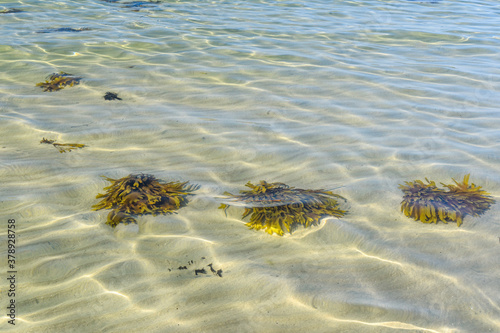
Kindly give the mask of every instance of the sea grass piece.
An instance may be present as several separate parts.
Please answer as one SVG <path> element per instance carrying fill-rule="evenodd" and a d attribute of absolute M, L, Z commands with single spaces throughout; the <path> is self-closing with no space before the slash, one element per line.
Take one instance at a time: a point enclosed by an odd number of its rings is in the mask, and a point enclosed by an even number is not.
<path fill-rule="evenodd" d="M 52 144 L 55 148 L 59 150 L 60 153 L 70 152 L 72 150 L 86 147 L 87 146 L 83 144 L 73 143 L 65 143 L 67 144 L 60 143 L 56 143 L 55 140 L 51 140 L 44 138 L 39 142 L 41 143 L 48 144 Z"/>
<path fill-rule="evenodd" d="M 23 12 L 24 11 L 19 9 L 13 8 L 9 9 L 6 9 L 0 10 L 0 14 L 4 14 L 15 13 Z"/>
<path fill-rule="evenodd" d="M 69 74 L 64 72 L 54 73 L 46 77 L 45 82 L 40 82 L 35 85 L 43 88 L 43 91 L 49 91 L 47 92 L 57 91 L 67 86 L 71 87 L 78 84 L 82 78 L 80 77 L 73 76 L 73 74 Z"/>
<path fill-rule="evenodd" d="M 64 27 L 60 28 L 49 28 L 36 31 L 36 33 L 45 33 L 64 32 L 77 32 L 93 30 L 90 28 L 86 28 L 88 27 L 82 28 L 77 28 Z"/>
<path fill-rule="evenodd" d="M 406 185 L 400 185 L 399 187 L 403 192 L 403 199 L 401 203 L 401 210 L 406 216 L 425 223 L 436 223 L 440 221 L 444 223 L 451 222 L 456 222 L 458 227 L 462 224 L 463 220 L 466 215 L 477 216 L 484 214 L 495 202 L 489 194 L 473 183 L 469 185 L 469 174 L 464 176 L 463 182 L 459 183 L 453 179 L 455 184 L 447 185 L 440 183 L 449 190 L 442 189 L 437 187 L 434 181 L 430 181 L 426 178 L 427 184 L 419 180 L 412 182 L 405 182 Z"/>
<path fill-rule="evenodd" d="M 242 219 L 250 215 L 250 220 L 246 225 L 251 229 L 258 230 L 263 229 L 270 234 L 275 233 L 283 237 L 285 232 L 292 233 L 299 224 L 307 228 L 313 225 L 318 225 L 321 217 L 332 216 L 339 218 L 345 215 L 346 211 L 339 209 L 338 199 L 346 200 L 342 196 L 335 194 L 330 191 L 321 190 L 307 190 L 294 188 L 282 183 L 268 183 L 261 180 L 259 185 L 254 185 L 249 182 L 245 185 L 251 190 L 242 190 L 240 195 L 234 195 L 228 192 L 224 193 L 230 198 L 218 208 L 226 210 L 232 205 L 236 204 L 245 208 Z"/>
<path fill-rule="evenodd" d="M 102 97 L 106 100 L 122 100 L 122 98 L 118 97 L 117 93 L 111 92 L 106 92 L 104 96 Z"/>
<path fill-rule="evenodd" d="M 479 216 L 485 213 L 496 201 L 480 186 L 477 186 L 473 183 L 469 184 L 469 180 L 470 174 L 464 176 L 463 182 L 459 183 L 453 178 L 454 184 L 447 185 L 441 184 L 448 189 L 449 196 L 455 199 L 463 215 Z"/>
<path fill-rule="evenodd" d="M 144 174 L 132 174 L 128 176 L 118 179 L 114 179 L 103 176 L 107 181 L 113 183 L 109 186 L 103 189 L 107 192 L 103 194 L 98 194 L 96 198 L 103 198 L 100 202 L 93 206 L 93 210 L 108 209 L 112 209 L 108 215 L 106 224 L 115 227 L 120 223 L 137 223 L 134 216 L 146 214 L 154 215 L 172 213 L 188 204 L 187 196 L 193 194 L 189 193 L 196 190 L 200 187 L 196 185 L 187 185 L 189 182 L 175 182 L 163 183 L 152 175 Z"/>

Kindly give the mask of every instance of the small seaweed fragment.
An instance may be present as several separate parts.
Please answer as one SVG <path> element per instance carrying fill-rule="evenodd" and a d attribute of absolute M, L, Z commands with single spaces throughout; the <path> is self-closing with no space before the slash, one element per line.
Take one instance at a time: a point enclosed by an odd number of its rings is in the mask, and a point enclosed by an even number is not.
<path fill-rule="evenodd" d="M 4 14 L 15 13 L 23 12 L 24 11 L 19 9 L 13 8 L 9 9 L 6 9 L 0 10 L 0 14 Z"/>
<path fill-rule="evenodd" d="M 214 274 L 216 274 L 216 270 L 213 268 L 213 264 L 211 263 L 206 266 L 210 267 L 211 272 Z"/>
<path fill-rule="evenodd" d="M 122 100 L 122 98 L 119 98 L 117 94 L 113 92 L 106 92 L 104 96 L 102 97 L 106 100 Z"/>
<path fill-rule="evenodd" d="M 203 268 L 201 269 L 195 269 L 195 275 L 202 274 L 207 274 L 206 270 Z"/>
<path fill-rule="evenodd" d="M 430 181 L 426 178 L 427 184 L 419 180 L 412 182 L 405 182 L 406 185 L 400 185 L 399 187 L 403 192 L 403 199 L 401 203 L 401 210 L 406 216 L 425 223 L 436 223 L 440 221 L 444 223 L 451 222 L 456 222 L 459 227 L 462 223 L 465 215 L 478 216 L 484 213 L 495 202 L 481 187 L 474 184 L 468 184 L 470 175 L 465 175 L 462 184 L 454 180 L 455 184 L 447 185 L 440 183 L 449 190 L 448 191 L 438 188 L 434 181 Z"/>
<path fill-rule="evenodd" d="M 216 270 L 213 268 L 213 264 L 211 264 L 213 263 L 209 264 L 206 266 L 210 267 L 211 272 L 215 275 L 220 276 L 218 277 L 222 277 L 222 271 L 223 273 L 222 269 Z"/>
<path fill-rule="evenodd" d="M 49 28 L 36 31 L 36 33 L 44 33 L 63 32 L 77 32 L 93 30 L 90 28 L 86 28 L 88 27 L 82 28 L 75 28 L 64 27 L 60 28 Z"/>
<path fill-rule="evenodd" d="M 83 144 L 71 143 L 65 144 L 53 143 L 53 146 L 58 149 L 60 153 L 71 152 L 69 151 L 77 149 L 81 148 L 83 148 L 86 146 Z"/>
<path fill-rule="evenodd" d="M 318 225 L 321 218 L 327 216 L 333 216 L 339 218 L 345 215 L 346 211 L 339 209 L 338 199 L 347 200 L 341 196 L 325 190 L 307 190 L 294 188 L 282 183 L 268 183 L 261 180 L 259 185 L 254 185 L 249 182 L 245 185 L 252 190 L 242 190 L 240 195 L 235 195 L 225 192 L 231 198 L 224 203 L 218 208 L 226 210 L 232 205 L 236 204 L 245 208 L 242 219 L 251 214 L 250 221 L 246 225 L 252 229 L 258 230 L 263 229 L 270 234 L 276 233 L 281 236 L 286 232 L 292 233 L 298 225 L 303 225 L 306 229 L 312 225 Z"/>
<path fill-rule="evenodd" d="M 56 141 L 55 140 L 51 140 L 44 138 L 39 142 L 41 143 L 48 144 L 52 144 Z"/>
<path fill-rule="evenodd" d="M 80 77 L 73 76 L 73 74 L 69 74 L 64 72 L 54 73 L 46 77 L 45 82 L 40 82 L 35 85 L 43 88 L 43 91 L 50 91 L 48 92 L 56 91 L 62 89 L 67 86 L 71 87 L 78 84 L 82 78 Z"/>
<path fill-rule="evenodd" d="M 72 150 L 86 147 L 84 144 L 70 143 L 65 144 L 57 143 L 53 140 L 49 140 L 49 139 L 44 138 L 39 142 L 42 143 L 47 144 L 51 144 L 56 148 L 58 149 L 60 153 L 70 152 Z"/>
<path fill-rule="evenodd" d="M 106 223 L 115 228 L 120 222 L 129 223 L 137 223 L 133 215 L 151 214 L 154 216 L 161 214 L 173 213 L 180 208 L 185 206 L 188 202 L 187 196 L 193 194 L 189 193 L 200 188 L 196 185 L 187 185 L 188 182 L 176 182 L 162 183 L 152 175 L 142 174 L 131 175 L 118 179 L 113 179 L 103 176 L 107 180 L 113 184 L 103 189 L 107 192 L 103 194 L 98 194 L 96 198 L 103 198 L 99 203 L 93 206 L 93 210 L 108 209 L 112 209 L 108 216 Z"/>

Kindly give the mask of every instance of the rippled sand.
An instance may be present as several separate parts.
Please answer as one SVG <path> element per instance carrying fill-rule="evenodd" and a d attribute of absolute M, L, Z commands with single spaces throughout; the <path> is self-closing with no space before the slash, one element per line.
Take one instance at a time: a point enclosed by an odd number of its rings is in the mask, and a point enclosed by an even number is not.
<path fill-rule="evenodd" d="M 0 208 L 4 220 L 16 219 L 18 292 L 16 326 L 8 325 L 5 314 L 0 330 L 30 332 L 341 332 L 494 332 L 499 330 L 500 223 L 498 204 L 480 218 L 467 217 L 459 229 L 454 223 L 429 225 L 407 219 L 399 210 L 402 194 L 397 184 L 427 177 L 445 184 L 471 173 L 471 181 L 489 191 L 497 201 L 500 190 L 499 130 L 500 80 L 496 1 L 437 1 L 279 2 L 252 1 L 222 2 L 183 1 L 137 4 L 124 1 L 42 2 L 31 0 L 2 6 L 23 11 L 1 14 L 0 69 Z M 282 182 L 299 188 L 330 189 L 348 199 L 349 214 L 342 219 L 325 218 L 321 225 L 283 237 L 249 230 L 240 219 L 242 208 L 231 206 L 226 215 L 218 208 L 223 192 L 238 193 L 247 181 Z M 108 182 L 99 176 L 118 178 L 141 171 L 167 181 L 188 181 L 201 186 L 188 206 L 171 215 L 138 217 L 138 225 L 120 225 L 115 230 L 104 224 L 108 212 L 90 210 Z M 59 70 L 83 77 L 79 85 L 48 93 L 34 85 Z M 43 138 L 88 145 L 66 154 L 38 142 Z M 104 101 L 103 94 L 116 91 L 123 101 Z M 222 277 L 212 274 L 207 265 L 223 270 Z M 2 306 L 6 307 L 8 297 L 2 292 Z M 209 274 L 194 274 L 203 267 Z M 6 244 L 1 249 L 6 259 Z"/>

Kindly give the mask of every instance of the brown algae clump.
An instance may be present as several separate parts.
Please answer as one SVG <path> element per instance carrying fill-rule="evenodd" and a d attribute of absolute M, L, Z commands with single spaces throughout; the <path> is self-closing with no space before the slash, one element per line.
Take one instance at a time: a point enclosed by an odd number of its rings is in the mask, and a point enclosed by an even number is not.
<path fill-rule="evenodd" d="M 200 187 L 196 185 L 187 185 L 188 182 L 175 182 L 163 183 L 152 175 L 144 174 L 130 175 L 117 180 L 102 176 L 113 184 L 103 189 L 107 192 L 103 194 L 98 194 L 96 198 L 103 198 L 99 203 L 93 206 L 93 210 L 108 209 L 113 209 L 108 215 L 106 223 L 115 228 L 120 222 L 129 223 L 137 223 L 133 215 L 151 214 L 155 216 L 161 214 L 172 213 L 180 208 L 185 206 L 188 202 L 187 196 L 193 191 Z"/>
<path fill-rule="evenodd" d="M 440 183 L 449 190 L 441 189 L 437 187 L 434 181 L 430 181 L 426 178 L 427 184 L 419 180 L 412 182 L 405 182 L 406 185 L 400 185 L 399 187 L 404 193 L 401 205 L 401 210 L 406 216 L 425 223 L 450 222 L 456 222 L 458 227 L 462 224 L 463 220 L 466 215 L 477 216 L 484 214 L 495 201 L 480 187 L 472 183 L 469 185 L 469 175 L 465 175 L 462 183 L 459 183 L 453 179 L 455 184 L 447 185 Z"/>
<path fill-rule="evenodd" d="M 43 91 L 50 91 L 48 92 L 56 91 L 62 89 L 67 86 L 71 87 L 78 84 L 82 78 L 73 76 L 73 74 L 69 74 L 64 72 L 54 73 L 46 77 L 46 81 L 35 84 L 43 88 Z"/>
<path fill-rule="evenodd" d="M 19 9 L 13 8 L 11 9 L 6 9 L 0 10 L 0 14 L 4 14 L 15 13 L 23 12 L 24 11 Z"/>
<path fill-rule="evenodd" d="M 122 98 L 118 97 L 117 93 L 111 92 L 106 92 L 104 96 L 102 97 L 106 100 L 122 100 Z"/>
<path fill-rule="evenodd" d="M 339 204 L 337 199 L 346 199 L 329 191 L 321 190 L 307 190 L 294 188 L 282 183 L 268 183 L 262 180 L 259 185 L 254 185 L 249 182 L 245 185 L 251 190 L 242 190 L 240 195 L 233 195 L 230 193 L 224 193 L 231 197 L 226 202 L 221 204 L 219 208 L 225 210 L 232 205 L 243 206 L 245 209 L 242 216 L 243 219 L 251 214 L 250 221 L 246 225 L 252 229 L 258 230 L 263 229 L 270 234 L 276 233 L 282 237 L 285 232 L 292 233 L 298 225 L 303 225 L 306 229 L 312 225 L 318 225 L 321 217 L 332 216 L 339 218 L 345 215 L 346 211 L 339 209 Z"/>
<path fill-rule="evenodd" d="M 51 140 L 44 138 L 39 142 L 42 143 L 47 144 L 51 144 L 56 148 L 58 149 L 60 153 L 70 152 L 72 150 L 85 147 L 87 146 L 83 144 L 71 143 L 64 144 L 58 143 L 56 143 L 55 140 Z"/>

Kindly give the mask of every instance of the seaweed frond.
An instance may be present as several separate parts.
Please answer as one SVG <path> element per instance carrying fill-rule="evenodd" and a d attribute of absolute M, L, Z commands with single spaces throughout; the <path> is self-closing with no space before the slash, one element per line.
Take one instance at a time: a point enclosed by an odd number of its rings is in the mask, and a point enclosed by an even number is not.
<path fill-rule="evenodd" d="M 71 143 L 65 144 L 53 143 L 53 146 L 58 149 L 60 153 L 70 152 L 70 151 L 75 149 L 87 147 L 83 144 Z"/>
<path fill-rule="evenodd" d="M 318 225 L 321 217 L 332 216 L 339 218 L 345 215 L 346 211 L 339 209 L 338 199 L 346 200 L 342 196 L 335 194 L 330 191 L 321 190 L 307 190 L 294 188 L 282 183 L 268 183 L 260 180 L 260 184 L 254 185 L 249 182 L 245 185 L 251 190 L 242 190 L 240 195 L 233 195 L 229 193 L 224 193 L 230 198 L 218 208 L 226 210 L 232 205 L 243 206 L 245 209 L 242 216 L 243 219 L 250 215 L 250 220 L 246 225 L 251 229 L 259 230 L 264 229 L 267 233 L 271 234 L 275 233 L 281 236 L 286 232 L 292 233 L 299 224 L 307 228 L 313 225 Z"/>
<path fill-rule="evenodd" d="M 15 13 L 23 12 L 24 11 L 19 9 L 13 8 L 9 9 L 4 9 L 0 10 L 0 14 L 4 14 Z"/>
<path fill-rule="evenodd" d="M 464 215 L 478 216 L 483 214 L 496 202 L 481 186 L 477 186 L 473 183 L 469 184 L 469 178 L 470 174 L 464 176 L 463 182 L 459 183 L 453 178 L 454 184 L 449 185 L 441 184 L 448 189 L 449 196 L 454 198 L 461 209 Z"/>
<path fill-rule="evenodd" d="M 403 199 L 401 203 L 401 210 L 406 216 L 425 223 L 436 223 L 440 221 L 444 223 L 451 222 L 456 222 L 459 227 L 463 223 L 464 216 L 468 215 L 477 216 L 483 214 L 495 202 L 481 187 L 474 184 L 468 185 L 469 175 L 465 175 L 463 183 L 459 183 L 454 180 L 455 184 L 447 185 L 440 183 L 449 190 L 448 191 L 438 188 L 434 181 L 430 181 L 426 178 L 427 184 L 419 180 L 412 182 L 405 182 L 406 185 L 400 185 L 399 187 L 403 192 Z"/>
<path fill-rule="evenodd" d="M 36 86 L 40 86 L 45 91 L 50 91 L 48 92 L 56 91 L 62 89 L 67 86 L 71 87 L 78 84 L 82 78 L 80 77 L 73 76 L 73 74 L 69 74 L 64 72 L 54 73 L 48 76 L 44 82 L 37 83 Z"/>
<path fill-rule="evenodd" d="M 188 204 L 187 196 L 200 187 L 197 185 L 188 185 L 188 182 L 175 182 L 163 183 L 152 175 L 142 174 L 131 175 L 118 179 L 113 179 L 102 176 L 108 181 L 113 183 L 103 189 L 107 192 L 103 194 L 98 194 L 96 198 L 103 198 L 100 202 L 93 206 L 93 210 L 108 209 L 112 209 L 108 216 L 106 224 L 115 227 L 119 222 L 128 223 L 136 223 L 134 215 L 150 214 L 154 215 L 172 213 Z"/>
<path fill-rule="evenodd" d="M 39 142 L 41 143 L 48 144 L 52 144 L 56 141 L 55 140 L 51 140 L 44 138 Z"/>
<path fill-rule="evenodd" d="M 106 92 L 104 96 L 102 97 L 106 100 L 122 100 L 122 98 L 118 97 L 117 93 L 111 92 Z"/>
<path fill-rule="evenodd" d="M 399 188 L 404 192 L 403 200 L 401 203 L 401 210 L 406 216 L 425 223 L 436 223 L 439 221 L 446 223 L 449 221 L 461 221 L 462 217 L 460 214 L 457 216 L 456 210 L 446 196 L 446 191 L 437 187 L 434 181 L 430 181 L 426 178 L 427 184 L 419 180 L 415 180 L 414 182 L 405 182 L 406 185 L 400 185 Z"/>
<path fill-rule="evenodd" d="M 87 27 L 83 28 L 75 28 L 63 27 L 61 28 L 52 28 L 44 29 L 36 31 L 36 33 L 44 33 L 63 32 L 75 32 L 88 31 L 93 29 Z"/>
<path fill-rule="evenodd" d="M 60 153 L 70 152 L 72 150 L 85 147 L 87 146 L 83 144 L 71 143 L 64 144 L 54 142 L 57 140 L 51 140 L 44 138 L 39 142 L 41 143 L 48 144 L 52 144 L 55 148 L 59 150 Z"/>

